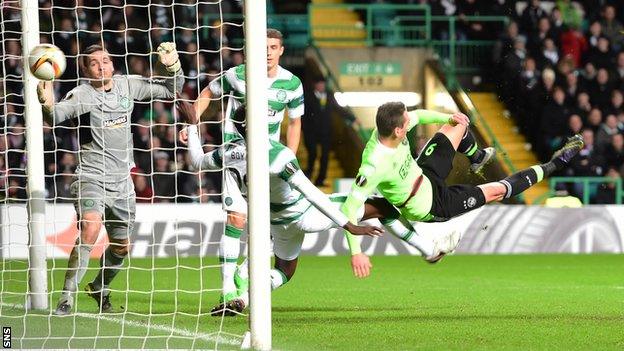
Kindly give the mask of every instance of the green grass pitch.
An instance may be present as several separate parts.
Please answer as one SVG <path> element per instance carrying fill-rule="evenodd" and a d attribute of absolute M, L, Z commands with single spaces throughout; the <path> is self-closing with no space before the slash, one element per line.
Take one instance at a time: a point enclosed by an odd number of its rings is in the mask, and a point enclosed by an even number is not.
<path fill-rule="evenodd" d="M 369 279 L 359 280 L 352 278 L 347 257 L 302 257 L 295 278 L 273 294 L 273 345 L 276 350 L 389 350 L 426 349 L 553 350 L 624 349 L 624 255 L 560 255 L 462 256 L 446 257 L 440 264 L 429 266 L 416 257 L 373 257 L 374 271 Z M 132 259 L 128 271 L 119 274 L 112 288 L 120 290 L 131 289 L 130 293 L 114 292 L 113 303 L 118 312 L 124 305 L 126 313 L 97 316 L 94 302 L 82 294 L 78 301 L 78 314 L 67 317 L 55 317 L 45 313 L 24 315 L 23 309 L 11 305 L 23 303 L 23 296 L 8 292 L 25 292 L 25 276 L 8 270 L 23 267 L 23 263 L 5 263 L 2 274 L 2 304 L 0 325 L 12 327 L 13 348 L 203 348 L 238 349 L 239 337 L 247 328 L 247 317 L 214 318 L 206 314 L 218 299 L 219 276 L 215 258 L 179 258 L 179 270 L 173 269 L 176 259 Z M 51 262 L 55 269 L 48 289 L 59 291 L 66 261 Z M 89 271 L 83 283 L 94 277 L 95 271 Z M 56 303 L 58 292 L 51 297 L 52 304 Z M 207 291 L 199 293 L 200 286 Z"/>

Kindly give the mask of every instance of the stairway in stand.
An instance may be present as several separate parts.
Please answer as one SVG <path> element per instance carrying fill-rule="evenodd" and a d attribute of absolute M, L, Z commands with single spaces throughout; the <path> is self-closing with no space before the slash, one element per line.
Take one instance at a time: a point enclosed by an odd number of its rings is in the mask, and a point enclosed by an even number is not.
<path fill-rule="evenodd" d="M 479 112 L 494 133 L 502 147 L 506 152 L 513 165 L 518 171 L 540 163 L 535 153 L 527 149 L 528 142 L 524 135 L 519 132 L 514 120 L 504 115 L 505 108 L 503 104 L 499 101 L 494 93 L 475 92 L 468 94 Z M 523 193 L 527 204 L 534 204 L 535 201 L 548 191 L 548 181 L 544 180 Z M 509 173 L 511 173 L 506 164 L 502 161 L 502 157 L 498 158 Z M 491 141 L 486 133 L 482 133 L 490 145 Z"/>
<path fill-rule="evenodd" d="M 364 47 L 367 33 L 359 14 L 352 10 L 346 7 L 328 7 L 324 8 L 313 8 L 310 17 L 310 24 L 311 36 L 315 44 L 321 47 Z M 313 0 L 311 4 L 343 4 L 344 0 Z"/>
<path fill-rule="evenodd" d="M 341 166 L 333 151 L 330 151 L 327 174 L 325 182 L 325 186 L 316 186 L 322 191 L 327 194 L 333 193 L 333 183 L 335 179 L 344 177 L 344 171 Z M 308 154 L 306 148 L 301 142 L 297 152 L 297 158 L 302 170 L 306 170 L 308 165 Z M 317 154 L 317 159 L 314 167 L 314 171 L 310 179 L 313 183 L 316 179 L 320 166 L 320 158 L 321 152 L 320 147 L 318 147 Z"/>

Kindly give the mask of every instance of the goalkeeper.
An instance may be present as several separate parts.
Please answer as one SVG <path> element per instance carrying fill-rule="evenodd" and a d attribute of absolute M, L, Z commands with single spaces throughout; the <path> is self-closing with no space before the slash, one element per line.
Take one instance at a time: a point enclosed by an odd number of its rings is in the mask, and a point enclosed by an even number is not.
<path fill-rule="evenodd" d="M 54 104 L 52 82 L 40 82 L 37 90 L 45 118 L 51 126 L 67 126 L 77 128 L 80 147 L 75 179 L 71 186 L 80 234 L 70 255 L 62 293 L 54 314 L 65 315 L 71 313 L 74 300 L 74 295 L 87 269 L 90 253 L 104 222 L 110 244 L 100 258 L 101 269 L 95 279 L 86 286 L 85 290 L 98 304 L 100 312 L 109 312 L 113 310 L 110 298 L 109 285 L 119 271 L 129 251 L 129 236 L 133 228 L 135 216 L 135 195 L 130 170 L 134 163 L 132 151 L 131 116 L 134 106 L 134 100 L 146 100 L 154 98 L 174 99 L 177 90 L 181 90 L 184 82 L 183 74 L 174 43 L 164 42 L 158 48 L 158 59 L 164 66 L 169 77 L 162 80 L 150 80 L 140 76 L 124 75 L 115 75 L 112 60 L 106 49 L 99 45 L 88 46 L 80 60 L 81 70 L 90 83 L 79 85 L 68 93 L 63 100 Z"/>
<path fill-rule="evenodd" d="M 452 170 L 452 161 L 457 150 L 465 154 L 470 159 L 473 171 L 477 171 L 493 156 L 493 149 L 479 150 L 472 134 L 468 128 L 469 120 L 463 113 L 447 114 L 424 110 L 408 112 L 402 102 L 390 102 L 379 107 L 376 116 L 376 126 L 362 154 L 362 162 L 350 193 L 341 209 L 350 220 L 355 220 L 359 211 L 369 194 L 377 190 L 391 203 L 398 208 L 403 216 L 410 221 L 432 222 L 445 221 L 482 206 L 487 203 L 518 195 L 556 170 L 562 169 L 584 146 L 580 135 L 573 136 L 563 148 L 554 154 L 550 162 L 540 165 L 536 165 L 512 175 L 502 180 L 476 186 L 470 185 L 458 185 L 446 186 L 445 180 Z M 419 123 L 437 123 L 444 124 L 438 132 L 426 144 L 417 160 L 412 159 L 406 133 Z M 356 242 L 350 241 L 352 254 L 359 252 L 360 248 Z"/>
<path fill-rule="evenodd" d="M 305 234 L 320 232 L 333 228 L 342 227 L 351 233 L 358 235 L 377 235 L 382 233 L 377 228 L 368 226 L 360 227 L 353 224 L 360 220 L 379 218 L 389 231 L 420 251 L 428 260 L 439 256 L 441 252 L 449 252 L 455 247 L 459 239 L 458 232 L 439 236 L 436 241 L 415 232 L 409 223 L 399 218 L 399 212 L 384 199 L 379 197 L 369 199 L 357 216 L 357 220 L 349 221 L 340 212 L 339 207 L 346 197 L 339 194 L 334 194 L 328 197 L 314 186 L 300 169 L 295 155 L 290 149 L 277 142 L 271 141 L 269 146 L 271 230 L 274 243 L 275 267 L 271 272 L 271 285 L 274 290 L 286 283 L 294 275 L 299 255 Z M 180 131 L 180 142 L 188 143 L 191 162 L 195 169 L 219 169 L 223 158 L 231 162 L 225 172 L 233 172 L 241 182 L 239 186 L 245 187 L 246 169 L 246 147 L 244 139 L 204 154 L 201 145 L 196 124 Z M 234 278 L 237 294 L 235 298 L 223 302 L 212 311 L 213 315 L 232 314 L 232 311 L 241 312 L 247 304 L 247 264 L 243 263 Z M 359 277 L 367 276 L 371 267 L 367 256 L 360 253 L 351 257 L 352 267 L 355 275 Z M 245 135 L 244 125 L 245 109 L 242 105 L 236 110 L 232 119 L 241 135 Z M 193 114 L 192 108 L 187 103 L 179 102 L 182 115 L 188 116 Z"/>

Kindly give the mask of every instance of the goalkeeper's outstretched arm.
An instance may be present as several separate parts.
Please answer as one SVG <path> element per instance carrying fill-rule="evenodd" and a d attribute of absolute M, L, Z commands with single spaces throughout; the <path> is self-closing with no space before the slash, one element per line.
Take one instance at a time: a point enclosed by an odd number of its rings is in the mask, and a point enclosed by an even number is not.
<path fill-rule="evenodd" d="M 180 63 L 178 54 L 174 43 L 168 42 L 162 42 L 159 46 L 157 50 L 159 58 L 159 62 L 164 66 L 166 71 L 170 78 L 162 79 L 150 79 L 140 76 L 128 76 L 129 89 L 134 99 L 143 100 L 156 98 L 173 99 L 178 92 L 182 91 L 184 83 L 184 74 Z"/>
<path fill-rule="evenodd" d="M 50 126 L 54 126 L 53 119 L 53 113 L 54 97 L 52 83 L 51 81 L 42 81 L 38 83 L 37 88 L 38 99 L 42 106 L 43 118 Z"/>
<path fill-rule="evenodd" d="M 37 86 L 38 99 L 42 105 L 42 111 L 44 120 L 51 126 L 61 123 L 69 119 L 77 117 L 80 103 L 78 87 L 73 89 L 58 103 L 54 104 L 53 81 L 41 81 Z"/>

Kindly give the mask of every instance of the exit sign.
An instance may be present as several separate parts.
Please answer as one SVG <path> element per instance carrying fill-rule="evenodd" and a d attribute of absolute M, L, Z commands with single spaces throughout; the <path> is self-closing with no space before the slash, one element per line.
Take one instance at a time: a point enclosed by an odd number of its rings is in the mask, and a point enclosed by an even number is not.
<path fill-rule="evenodd" d="M 340 65 L 340 72 L 339 83 L 343 89 L 373 89 L 377 88 L 382 89 L 395 89 L 402 88 L 402 67 L 401 63 L 395 62 L 378 62 L 370 61 L 368 62 L 342 62 Z"/>
<path fill-rule="evenodd" d="M 400 75 L 402 72 L 402 67 L 400 63 L 394 62 L 343 62 L 340 67 L 340 71 L 341 75 Z"/>

